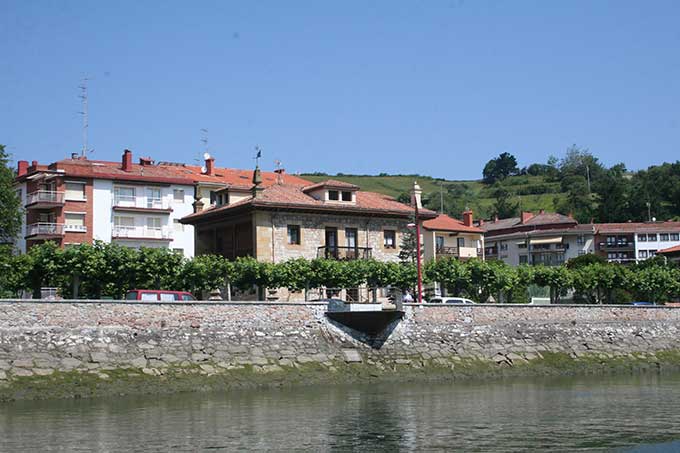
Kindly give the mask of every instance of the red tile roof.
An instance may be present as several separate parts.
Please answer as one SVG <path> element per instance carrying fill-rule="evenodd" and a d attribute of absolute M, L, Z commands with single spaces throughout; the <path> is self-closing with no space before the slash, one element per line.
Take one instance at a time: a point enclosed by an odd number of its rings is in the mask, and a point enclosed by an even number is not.
<path fill-rule="evenodd" d="M 680 245 L 676 246 L 660 250 L 657 251 L 657 254 L 671 254 L 680 253 Z"/>
<path fill-rule="evenodd" d="M 577 221 L 571 217 L 557 213 L 539 213 L 530 218 L 526 222 L 522 223 L 520 217 L 509 218 L 496 221 L 489 221 L 484 223 L 481 227 L 484 231 L 489 232 L 513 228 L 517 228 L 529 226 L 537 226 L 556 225 L 571 224 L 576 225 Z"/>
<path fill-rule="evenodd" d="M 595 224 L 596 230 L 600 233 L 604 234 L 609 233 L 645 233 L 649 232 L 653 233 L 670 232 L 680 232 L 680 221 L 662 221 L 660 222 L 637 222 L 611 223 Z"/>
<path fill-rule="evenodd" d="M 63 170 L 66 176 L 90 178 L 153 182 L 173 184 L 184 184 L 191 185 L 196 182 L 221 184 L 248 189 L 252 186 L 252 170 L 246 170 L 226 168 L 215 168 L 212 175 L 203 174 L 200 166 L 181 164 L 169 164 L 165 163 L 148 165 L 133 164 L 129 171 L 122 170 L 121 162 L 116 162 L 79 159 L 63 159 L 47 166 L 41 165 L 37 166 L 39 171 L 54 170 Z M 300 186 L 308 186 L 311 182 L 297 176 L 284 173 L 281 177 L 285 184 Z M 266 187 L 276 184 L 279 176 L 274 172 L 262 172 L 262 186 Z"/>
<path fill-rule="evenodd" d="M 462 221 L 452 218 L 445 214 L 441 214 L 433 219 L 423 222 L 424 229 L 440 231 L 464 232 L 477 233 L 481 234 L 485 231 L 477 227 L 465 225 Z"/>
<path fill-rule="evenodd" d="M 319 188 L 325 187 L 329 188 L 338 189 L 359 190 L 359 186 L 352 184 L 347 182 L 329 179 L 329 180 L 322 181 L 311 185 L 306 186 L 303 190 L 306 192 L 312 191 Z"/>
<path fill-rule="evenodd" d="M 356 203 L 326 202 L 316 199 L 305 193 L 303 187 L 285 184 L 276 184 L 262 190 L 256 199 L 250 198 L 228 205 L 206 209 L 201 212 L 192 214 L 183 218 L 186 223 L 191 223 L 206 218 L 213 218 L 222 214 L 226 215 L 235 210 L 246 208 L 271 208 L 308 211 L 337 212 L 347 214 L 358 214 L 392 216 L 407 218 L 413 215 L 413 208 L 397 201 L 393 198 L 379 193 L 359 191 L 356 192 Z M 434 218 L 437 213 L 424 209 L 419 212 L 423 218 Z"/>

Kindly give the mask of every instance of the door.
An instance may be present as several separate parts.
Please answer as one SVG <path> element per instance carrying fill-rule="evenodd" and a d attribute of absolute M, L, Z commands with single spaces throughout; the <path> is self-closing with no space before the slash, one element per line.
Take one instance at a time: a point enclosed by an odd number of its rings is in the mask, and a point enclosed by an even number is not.
<path fill-rule="evenodd" d="M 436 236 L 435 240 L 436 242 L 436 252 L 439 253 L 443 253 L 444 249 L 444 237 L 442 236 Z"/>
<path fill-rule="evenodd" d="M 458 250 L 460 253 L 461 248 L 465 247 L 465 238 L 463 237 L 458 237 L 457 240 L 457 244 Z"/>
<path fill-rule="evenodd" d="M 356 228 L 346 228 L 345 231 L 347 251 L 347 258 L 352 259 L 358 259 L 358 244 L 357 237 L 358 233 Z"/>
<path fill-rule="evenodd" d="M 327 227 L 325 230 L 325 239 L 326 255 L 325 253 L 326 258 L 337 258 L 338 247 L 337 240 L 337 228 L 331 227 Z"/>

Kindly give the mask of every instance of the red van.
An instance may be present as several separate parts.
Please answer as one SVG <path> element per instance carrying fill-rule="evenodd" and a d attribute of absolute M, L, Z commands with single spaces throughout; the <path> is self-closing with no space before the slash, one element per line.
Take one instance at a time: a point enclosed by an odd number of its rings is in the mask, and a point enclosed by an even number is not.
<path fill-rule="evenodd" d="M 184 301 L 188 302 L 197 300 L 191 293 L 183 291 L 150 290 L 142 289 L 135 289 L 127 292 L 125 299 L 131 301 L 160 302 L 165 302 Z"/>

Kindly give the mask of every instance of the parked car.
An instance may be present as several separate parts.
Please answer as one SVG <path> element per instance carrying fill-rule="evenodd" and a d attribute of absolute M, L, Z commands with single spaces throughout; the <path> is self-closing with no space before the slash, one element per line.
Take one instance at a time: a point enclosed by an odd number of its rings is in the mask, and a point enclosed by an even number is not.
<path fill-rule="evenodd" d="M 631 305 L 638 306 L 652 306 L 657 305 L 653 302 L 643 301 L 635 301 L 631 303 Z"/>
<path fill-rule="evenodd" d="M 154 302 L 161 301 L 165 302 L 174 301 L 196 301 L 195 297 L 190 292 L 180 291 L 154 290 L 139 289 L 127 291 L 125 299 L 131 301 L 143 301 Z"/>
<path fill-rule="evenodd" d="M 429 300 L 429 303 L 434 303 L 455 304 L 475 304 L 477 303 L 469 299 L 457 297 L 434 297 Z"/>

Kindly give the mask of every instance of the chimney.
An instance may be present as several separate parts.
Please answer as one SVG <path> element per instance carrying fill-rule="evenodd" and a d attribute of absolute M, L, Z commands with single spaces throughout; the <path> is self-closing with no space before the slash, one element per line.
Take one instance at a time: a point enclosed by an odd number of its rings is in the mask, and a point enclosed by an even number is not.
<path fill-rule="evenodd" d="M 539 215 L 544 214 L 545 214 L 545 210 L 544 209 L 540 209 L 539 211 Z"/>
<path fill-rule="evenodd" d="M 478 224 L 480 227 L 484 225 L 485 222 L 484 219 L 480 219 L 478 223 Z"/>
<path fill-rule="evenodd" d="M 463 212 L 463 221 L 464 225 L 469 227 L 473 226 L 473 211 L 471 210 L 467 210 Z"/>
<path fill-rule="evenodd" d="M 260 169 L 258 164 L 255 169 L 253 173 L 252 181 L 253 185 L 252 190 L 251 188 L 253 198 L 260 198 L 261 194 L 264 189 L 260 186 L 262 182 L 262 178 Z"/>
<path fill-rule="evenodd" d="M 196 198 L 193 204 L 194 212 L 195 213 L 202 212 L 204 208 L 204 204 L 202 200 L 200 198 Z"/>
<path fill-rule="evenodd" d="M 125 149 L 122 158 L 122 170 L 125 171 L 131 171 L 132 169 L 132 151 Z"/>
<path fill-rule="evenodd" d="M 79 154 L 75 152 L 71 153 L 71 159 L 74 160 L 78 160 L 79 156 Z"/>
<path fill-rule="evenodd" d="M 21 160 L 17 162 L 17 176 L 22 176 L 27 174 L 28 170 L 28 161 L 22 160 Z"/>
<path fill-rule="evenodd" d="M 213 157 L 209 157 L 205 159 L 205 166 L 206 170 L 205 174 L 209 175 L 213 175 L 214 173 L 214 163 L 215 159 Z"/>
<path fill-rule="evenodd" d="M 283 176 L 285 173 L 285 169 L 283 168 L 277 168 L 277 169 L 273 171 L 277 174 L 277 184 L 281 185 L 284 181 L 283 180 Z"/>
<path fill-rule="evenodd" d="M 526 211 L 522 211 L 521 216 L 521 224 L 523 224 L 527 222 L 534 217 L 534 214 L 531 212 Z"/>
<path fill-rule="evenodd" d="M 32 168 L 33 167 L 37 167 L 38 166 L 38 162 L 37 160 L 33 160 L 31 163 Z"/>
<path fill-rule="evenodd" d="M 494 216 L 494 221 L 492 222 L 497 223 L 499 220 L 499 218 L 497 214 L 495 215 Z"/>

